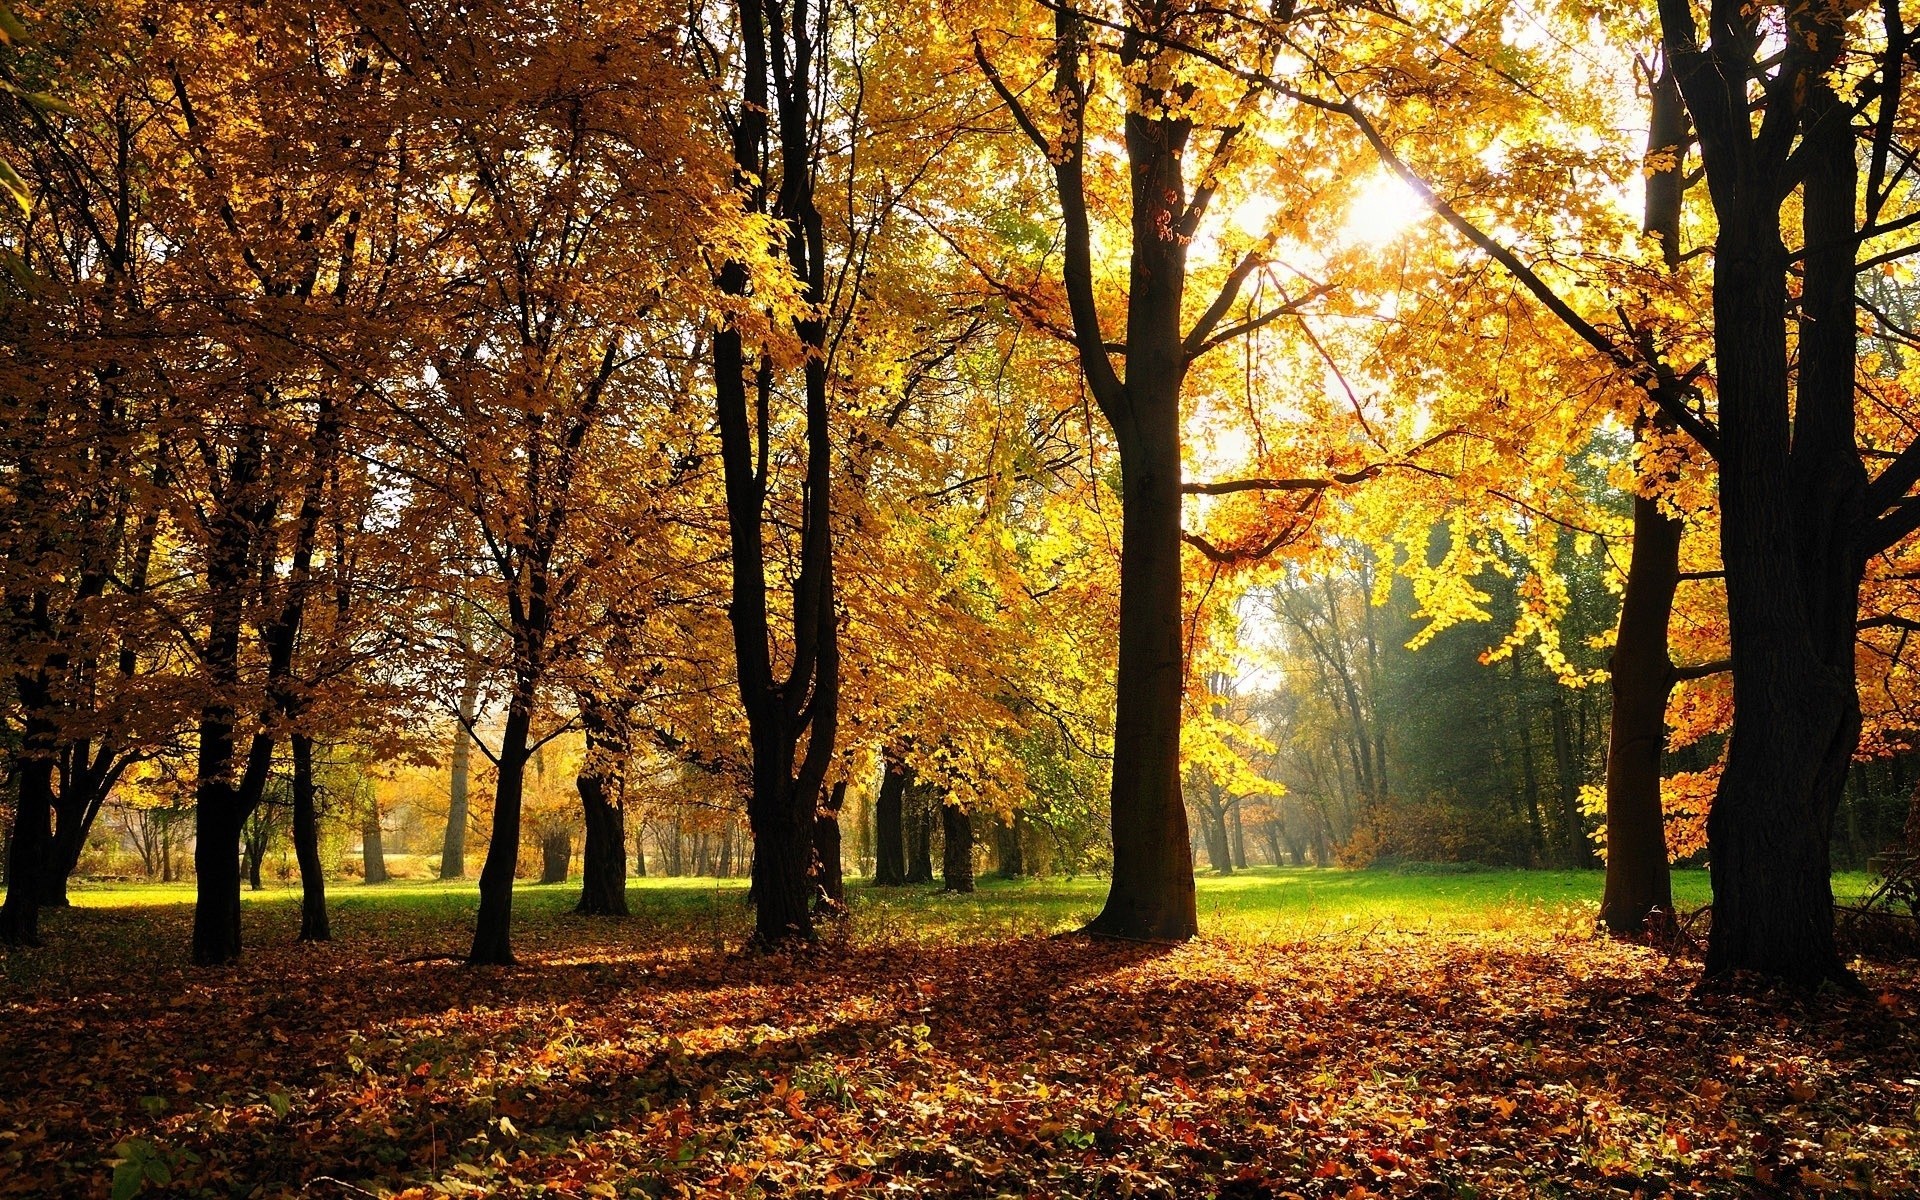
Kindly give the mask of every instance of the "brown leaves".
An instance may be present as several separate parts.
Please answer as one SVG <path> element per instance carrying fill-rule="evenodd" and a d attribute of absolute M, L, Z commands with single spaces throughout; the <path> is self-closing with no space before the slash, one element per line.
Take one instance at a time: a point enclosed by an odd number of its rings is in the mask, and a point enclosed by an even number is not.
<path fill-rule="evenodd" d="M 1911 1131 L 1920 1090 L 1910 973 L 1879 970 L 1871 982 L 1895 1003 L 1689 998 L 1690 972 L 1646 950 L 1535 932 L 1497 937 L 1332 939 L 1266 947 L 1207 942 L 1172 951 L 1041 937 L 957 945 L 898 942 L 892 930 L 860 930 L 842 957 L 738 958 L 696 949 L 704 934 L 664 907 L 610 932 L 537 911 L 528 917 L 526 968 L 494 974 L 392 961 L 430 937 L 457 936 L 461 914 L 380 914 L 373 931 L 342 947 L 257 949 L 233 975 L 193 986 L 140 958 L 139 943 L 176 919 L 164 910 L 61 918 L 128 922 L 143 936 L 110 941 L 92 967 L 9 986 L 0 1072 L 0 1195 L 99 1195 L 117 1178 L 147 1178 L 140 1195 L 230 1189 L 264 1197 L 330 1194 L 320 1175 L 375 1195 L 760 1196 L 1441 1196 L 1895 1194 L 1920 1185 L 1920 1148 Z"/>

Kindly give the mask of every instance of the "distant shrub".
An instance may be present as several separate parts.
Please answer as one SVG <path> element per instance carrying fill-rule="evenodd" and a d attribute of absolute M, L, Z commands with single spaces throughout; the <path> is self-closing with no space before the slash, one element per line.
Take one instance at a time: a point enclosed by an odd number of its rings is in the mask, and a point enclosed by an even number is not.
<path fill-rule="evenodd" d="M 1457 803 L 1444 797 L 1418 801 L 1390 800 L 1357 824 L 1353 835 L 1336 849 L 1336 860 L 1345 867 L 1391 869 L 1411 873 L 1449 873 L 1528 864 L 1530 857 L 1526 827 L 1517 816 L 1488 806 Z"/>

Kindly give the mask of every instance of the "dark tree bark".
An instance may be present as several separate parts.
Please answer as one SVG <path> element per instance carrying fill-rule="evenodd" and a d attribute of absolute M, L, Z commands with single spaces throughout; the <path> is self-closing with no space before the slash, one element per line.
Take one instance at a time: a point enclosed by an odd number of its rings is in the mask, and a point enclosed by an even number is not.
<path fill-rule="evenodd" d="M 906 835 L 907 865 L 905 882 L 910 885 L 931 883 L 934 877 L 932 858 L 934 811 L 931 786 L 917 781 L 909 786 L 904 796 Z"/>
<path fill-rule="evenodd" d="M 529 758 L 529 737 L 534 681 L 523 670 L 509 705 L 498 760 L 492 833 L 479 881 L 480 903 L 473 942 L 467 961 L 471 965 L 513 965 L 510 936 L 513 886 L 518 857 L 525 769 Z"/>
<path fill-rule="evenodd" d="M 38 946 L 39 871 L 48 854 L 51 832 L 54 725 L 43 718 L 31 717 L 11 767 L 16 783 L 16 813 L 8 847 L 6 899 L 0 906 L 0 944 L 12 946 Z"/>
<path fill-rule="evenodd" d="M 1242 813 L 1242 798 L 1234 797 L 1229 803 L 1230 835 L 1233 863 L 1236 869 L 1245 870 L 1248 865 Z"/>
<path fill-rule="evenodd" d="M 944 801 L 939 805 L 943 830 L 943 891 L 953 893 L 971 893 L 975 891 L 973 855 L 974 839 L 971 815 L 958 805 Z"/>
<path fill-rule="evenodd" d="M 813 839 L 816 868 L 816 888 L 821 906 L 832 911 L 843 910 L 845 903 L 845 887 L 842 857 L 842 834 L 839 817 L 844 801 L 846 782 L 842 780 L 834 784 L 827 799 L 816 812 Z"/>
<path fill-rule="evenodd" d="M 732 596 L 729 611 L 734 634 L 737 683 L 748 726 L 751 769 L 748 814 L 754 845 L 752 893 L 756 909 L 755 942 L 764 946 L 812 938 L 814 815 L 836 740 L 839 673 L 831 526 L 832 460 L 826 373 L 827 322 L 817 309 L 793 325 L 801 343 L 812 352 L 803 366 L 806 462 L 797 569 L 794 573 L 791 633 L 781 638 L 790 656 L 784 676 L 775 661 L 767 578 L 765 507 L 773 463 L 768 449 L 774 366 L 765 355 L 751 356 L 740 327 L 729 321 L 713 337 L 713 370 L 731 545 Z M 819 305 L 826 297 L 823 223 L 814 201 L 816 40 L 826 15 L 813 0 L 784 4 L 739 0 L 740 61 L 738 107 L 725 115 L 733 134 L 734 182 L 749 211 L 768 213 L 786 226 L 786 255 L 807 303 Z M 750 294 L 745 264 L 729 261 L 718 273 L 721 290 L 736 297 Z"/>
<path fill-rule="evenodd" d="M 1675 677 L 1669 650 L 1669 624 L 1679 580 L 1679 556 L 1684 524 L 1643 491 L 1634 500 L 1632 544 L 1614 650 L 1610 662 L 1611 715 L 1606 770 L 1607 862 L 1600 918 L 1610 932 L 1626 938 L 1665 932 L 1672 924 L 1673 905 L 1661 790 L 1662 762 L 1667 734 L 1665 712 Z M 1685 158 L 1689 133 L 1683 99 L 1670 61 L 1663 54 L 1659 73 L 1653 74 L 1643 228 L 1658 238 L 1669 270 L 1679 265 Z M 1655 406 L 1635 426 L 1636 441 L 1651 433 L 1663 439 L 1675 432 L 1671 421 Z"/>
<path fill-rule="evenodd" d="M 246 820 L 261 796 L 271 759 L 272 739 L 265 733 L 256 736 L 244 761 L 238 760 L 235 729 L 237 716 L 232 697 L 240 690 L 239 655 L 249 563 L 256 546 L 264 541 L 274 505 L 258 495 L 265 449 L 263 429 L 256 425 L 248 430 L 225 471 L 213 520 L 203 579 L 209 596 L 209 622 L 201 653 L 212 697 L 201 709 L 198 734 L 195 848 L 196 896 L 191 955 L 196 966 L 218 965 L 237 959 L 241 949 L 240 892 L 240 841 Z M 277 643 L 268 651 L 271 658 L 283 648 Z"/>
<path fill-rule="evenodd" d="M 1600 918 L 1614 935 L 1636 937 L 1672 921 L 1673 901 L 1661 795 L 1662 760 L 1667 734 L 1665 713 L 1674 678 L 1668 647 L 1668 627 L 1678 579 L 1682 521 L 1665 514 L 1654 497 L 1636 496 L 1633 521 L 1634 537 L 1610 675 L 1613 702 L 1606 774 L 1607 818 L 1607 864 Z"/>
<path fill-rule="evenodd" d="M 626 891 L 626 837 L 624 819 L 625 769 L 627 754 L 624 719 L 587 699 L 582 704 L 582 714 L 587 733 L 587 753 L 575 782 L 583 803 L 585 829 L 582 874 L 582 895 L 574 911 L 584 915 L 628 916 Z"/>
<path fill-rule="evenodd" d="M 1847 38 L 1844 13 L 1816 6 L 1788 9 L 1786 36 L 1754 119 L 1748 83 L 1761 73 L 1759 15 L 1733 0 L 1714 0 L 1704 40 L 1686 0 L 1660 0 L 1665 47 L 1697 130 L 1709 195 L 1716 218 L 1714 316 L 1722 554 L 1728 599 L 1735 714 L 1726 763 L 1707 826 L 1715 906 L 1706 963 L 1710 977 L 1746 971 L 1803 983 L 1854 982 L 1835 947 L 1829 856 L 1830 828 L 1861 727 L 1854 661 L 1860 583 L 1866 559 L 1913 529 L 1896 507 L 1920 472 L 1909 447 L 1870 488 L 1854 431 L 1858 170 L 1850 105 L 1835 94 L 1828 74 Z M 1787 300 L 1794 263 L 1782 240 L 1782 208 L 1798 180 L 1802 210 L 1799 305 L 1790 315 Z M 1895 55 L 1883 74 L 1896 84 L 1904 70 L 1905 29 L 1888 27 Z M 1788 368 L 1789 319 L 1797 321 L 1797 376 Z M 1892 529 L 1869 524 L 1886 508 L 1896 508 Z"/>
<path fill-rule="evenodd" d="M 1572 717 L 1563 688 L 1556 686 L 1549 703 L 1556 772 L 1557 798 L 1559 802 L 1559 823 L 1562 835 L 1562 851 L 1567 865 L 1575 869 L 1585 869 L 1594 865 L 1593 850 L 1586 833 L 1583 814 L 1580 810 L 1579 797 L 1583 764 L 1576 744 Z"/>
<path fill-rule="evenodd" d="M 907 883 L 907 856 L 904 800 L 913 780 L 912 768 L 890 755 L 885 762 L 884 773 L 875 804 L 876 839 L 876 857 L 874 883 L 881 886 L 899 886 Z"/>
<path fill-rule="evenodd" d="M 302 920 L 299 940 L 305 942 L 330 941 L 330 924 L 326 905 L 324 872 L 319 851 L 317 797 L 312 768 L 312 740 L 304 734 L 294 733 L 290 738 L 292 758 L 292 838 L 302 887 Z"/>
<path fill-rule="evenodd" d="M 543 884 L 553 884 L 565 882 L 569 875 L 572 852 L 572 844 L 570 832 L 563 828 L 549 829 L 541 836 L 542 870 L 539 882 Z"/>
<path fill-rule="evenodd" d="M 270 825 L 261 819 L 264 810 L 256 808 L 246 827 L 243 837 L 243 860 L 248 889 L 256 892 L 263 889 L 263 862 L 270 838 Z"/>
<path fill-rule="evenodd" d="M 478 694 L 482 678 L 478 656 L 468 664 L 458 703 L 459 728 L 455 731 L 450 757 L 449 806 L 438 877 L 443 881 L 464 879 L 467 829 L 469 820 L 469 792 L 472 739 L 471 729 L 477 717 Z"/>

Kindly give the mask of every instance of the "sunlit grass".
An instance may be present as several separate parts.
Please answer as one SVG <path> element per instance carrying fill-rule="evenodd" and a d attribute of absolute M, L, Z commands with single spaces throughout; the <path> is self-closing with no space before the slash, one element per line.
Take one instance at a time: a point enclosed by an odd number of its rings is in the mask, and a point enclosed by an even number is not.
<path fill-rule="evenodd" d="M 1321 936 L 1364 937 L 1372 933 L 1463 935 L 1523 929 L 1576 932 L 1593 925 L 1604 879 L 1599 871 L 1486 870 L 1436 873 L 1257 867 L 1224 877 L 1203 871 L 1196 881 L 1202 930 L 1211 936 L 1244 941 L 1291 940 Z M 850 884 L 852 919 L 845 935 L 862 942 L 976 940 L 1071 930 L 1097 913 L 1108 885 L 1103 878 L 980 879 L 979 890 L 968 896 L 943 894 L 937 885 L 881 889 L 859 879 Z M 629 900 L 636 920 L 670 926 L 701 943 L 737 938 L 747 925 L 746 880 L 655 876 L 630 881 Z M 475 881 L 396 881 L 372 886 L 344 879 L 329 885 L 329 902 L 339 923 L 350 929 L 360 917 L 419 922 L 423 929 L 440 929 L 470 914 L 479 902 Z M 84 908 L 165 908 L 192 904 L 193 884 L 80 883 L 71 890 L 75 905 Z M 521 883 L 516 886 L 516 913 L 522 925 L 565 920 L 577 896 L 577 881 L 551 885 Z M 1710 891 L 1705 871 L 1685 870 L 1674 873 L 1675 904 L 1684 911 L 1709 902 Z M 292 908 L 299 900 L 296 886 L 271 886 L 242 894 L 249 906 Z M 1870 876 L 1858 872 L 1835 874 L 1835 895 L 1848 900 L 1870 891 Z"/>

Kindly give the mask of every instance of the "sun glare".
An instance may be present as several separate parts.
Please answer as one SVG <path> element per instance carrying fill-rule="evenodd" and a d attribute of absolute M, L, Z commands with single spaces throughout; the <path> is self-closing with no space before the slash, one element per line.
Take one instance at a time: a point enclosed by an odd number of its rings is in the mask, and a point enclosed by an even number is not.
<path fill-rule="evenodd" d="M 1377 172 L 1370 175 L 1360 184 L 1348 206 L 1341 237 L 1347 245 L 1386 246 L 1431 212 L 1424 201 L 1400 179 L 1384 172 Z"/>

